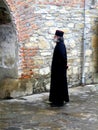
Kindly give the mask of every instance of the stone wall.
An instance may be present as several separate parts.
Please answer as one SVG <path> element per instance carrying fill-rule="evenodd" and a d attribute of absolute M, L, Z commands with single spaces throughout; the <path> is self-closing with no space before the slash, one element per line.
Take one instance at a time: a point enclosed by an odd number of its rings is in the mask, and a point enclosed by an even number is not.
<path fill-rule="evenodd" d="M 86 78 L 85 79 L 87 84 L 94 83 L 98 83 L 98 3 L 96 0 L 95 2 L 97 3 L 93 3 L 93 6 L 91 2 L 92 1 L 87 0 L 86 2 L 85 13 L 85 43 L 86 47 L 85 58 L 86 56 L 85 61 L 85 74 Z"/>
<path fill-rule="evenodd" d="M 18 59 L 17 63 L 18 67 L 18 84 L 16 88 L 23 88 L 24 94 L 21 93 L 20 95 L 24 95 L 27 87 L 28 86 L 33 89 L 31 93 L 28 90 L 27 94 L 36 93 L 45 91 L 49 91 L 51 61 L 54 47 L 53 38 L 56 29 L 60 29 L 64 31 L 65 35 L 64 34 L 65 43 L 67 48 L 68 60 L 68 67 L 69 65 L 68 74 L 68 83 L 69 87 L 76 86 L 81 84 L 83 67 L 84 67 L 85 81 L 87 84 L 94 83 L 98 83 L 97 72 L 98 72 L 97 65 L 98 67 L 97 52 L 97 48 L 98 30 L 96 29 L 98 25 L 97 23 L 98 17 L 98 8 L 97 2 L 91 10 L 92 0 L 86 0 L 86 9 L 85 7 L 84 0 L 28 0 L 4 0 L 9 9 L 13 24 L 16 30 L 18 43 Z M 85 54 L 83 51 L 83 45 L 84 41 L 86 47 Z M 85 60 L 83 64 L 83 53 L 85 56 Z M 8 91 L 14 91 L 14 97 L 15 93 L 14 88 Z M 85 39 L 83 38 L 85 34 Z"/>
<path fill-rule="evenodd" d="M 50 69 L 52 53 L 54 46 L 54 44 L 52 40 L 56 29 L 60 29 L 64 31 L 65 33 L 65 43 L 67 47 L 68 51 L 68 62 L 69 66 L 68 75 L 68 80 L 69 86 L 80 84 L 81 76 L 81 56 L 82 58 L 81 52 L 82 42 L 83 37 L 84 21 L 83 12 L 84 14 L 83 2 L 79 3 L 70 1 L 70 4 L 65 1 L 61 5 L 59 1 L 57 1 L 51 4 L 50 2 L 48 3 L 43 2 L 40 4 L 35 2 L 34 4 L 26 6 L 26 5 L 21 8 L 25 7 L 25 10 L 22 9 L 22 11 L 19 9 L 19 13 L 21 11 L 20 16 L 20 20 L 23 19 L 20 23 L 18 27 L 19 30 L 24 30 L 22 31 L 21 32 L 21 36 L 19 32 L 20 46 L 21 46 L 19 51 L 20 53 L 20 63 L 19 72 L 20 78 L 23 78 L 28 76 L 28 75 L 32 77 L 34 75 L 30 75 L 30 70 L 32 70 L 34 74 L 41 75 L 49 74 L 50 73 Z M 27 17 L 25 21 L 24 14 L 25 13 Z M 36 49 L 36 54 L 31 54 L 31 53 L 35 52 Z M 30 58 L 29 56 L 29 52 L 32 56 Z M 22 61 L 23 57 L 25 60 L 25 62 Z M 31 47 L 31 52 L 29 50 Z M 25 38 L 24 34 L 25 35 L 27 36 Z M 32 31 L 29 30 L 32 29 Z M 78 65 L 78 66 L 75 65 L 79 64 Z M 59 2 L 59 6 L 58 3 L 58 2 Z M 33 20 L 32 18 L 33 15 Z"/>

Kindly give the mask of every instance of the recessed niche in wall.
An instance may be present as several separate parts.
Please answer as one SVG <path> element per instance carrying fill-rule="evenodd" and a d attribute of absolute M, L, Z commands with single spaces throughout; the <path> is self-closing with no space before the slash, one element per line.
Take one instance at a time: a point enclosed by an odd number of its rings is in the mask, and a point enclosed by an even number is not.
<path fill-rule="evenodd" d="M 16 30 L 13 25 L 13 22 L 11 16 L 10 10 L 7 4 L 7 1 L 5 4 L 5 0 L 0 0 L 0 81 L 5 78 L 16 78 L 17 76 L 18 71 L 17 70 L 17 39 Z"/>
<path fill-rule="evenodd" d="M 11 22 L 11 19 L 9 11 L 6 5 L 3 1 L 4 0 L 0 0 L 0 26 L 2 24 L 6 24 Z"/>

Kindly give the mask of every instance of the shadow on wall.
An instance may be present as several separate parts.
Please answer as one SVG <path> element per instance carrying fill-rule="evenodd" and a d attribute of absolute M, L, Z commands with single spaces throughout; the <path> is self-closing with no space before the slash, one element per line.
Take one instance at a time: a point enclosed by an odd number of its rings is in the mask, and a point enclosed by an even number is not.
<path fill-rule="evenodd" d="M 10 16 L 5 7 L 0 7 L 0 25 L 3 24 L 10 23 L 11 21 Z"/>
<path fill-rule="evenodd" d="M 10 23 L 11 21 L 10 13 L 8 8 L 4 1 L 5 0 L 0 0 L 0 25 Z"/>

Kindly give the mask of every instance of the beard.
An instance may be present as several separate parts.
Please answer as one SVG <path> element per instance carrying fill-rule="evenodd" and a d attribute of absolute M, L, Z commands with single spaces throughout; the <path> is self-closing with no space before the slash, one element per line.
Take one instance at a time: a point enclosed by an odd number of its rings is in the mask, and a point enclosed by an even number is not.
<path fill-rule="evenodd" d="M 63 37 L 59 37 L 58 39 L 57 37 L 52 40 L 56 43 L 63 42 L 64 42 L 64 41 Z"/>
<path fill-rule="evenodd" d="M 57 40 L 59 39 L 55 38 L 52 40 L 56 43 L 59 41 Z"/>

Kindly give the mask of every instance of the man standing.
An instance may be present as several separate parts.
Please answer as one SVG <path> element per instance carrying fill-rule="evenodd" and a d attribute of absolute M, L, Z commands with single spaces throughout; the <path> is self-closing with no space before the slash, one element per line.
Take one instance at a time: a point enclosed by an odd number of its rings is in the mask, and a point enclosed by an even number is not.
<path fill-rule="evenodd" d="M 55 106 L 59 107 L 64 105 L 64 101 L 67 102 L 69 102 L 68 85 L 67 87 L 67 74 L 66 74 L 68 66 L 67 68 L 67 57 L 66 48 L 64 42 L 63 36 L 64 32 L 59 30 L 56 30 L 54 38 L 54 41 L 56 44 L 54 51 L 52 60 L 51 73 L 51 81 L 50 90 L 49 101 L 51 102 L 51 106 L 53 107 L 57 107 Z"/>

